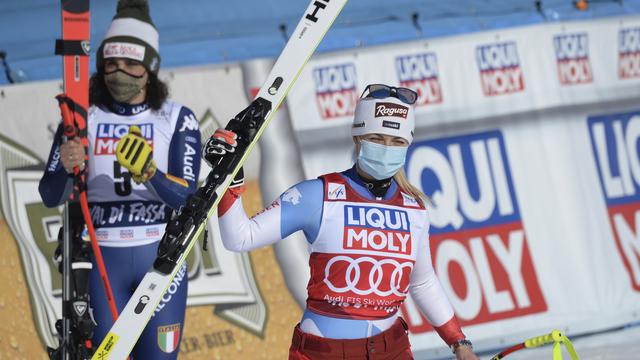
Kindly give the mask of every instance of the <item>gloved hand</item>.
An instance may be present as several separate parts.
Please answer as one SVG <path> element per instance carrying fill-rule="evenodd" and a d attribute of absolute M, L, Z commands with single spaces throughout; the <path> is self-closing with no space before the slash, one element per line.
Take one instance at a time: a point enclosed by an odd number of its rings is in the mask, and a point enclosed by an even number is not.
<path fill-rule="evenodd" d="M 202 155 L 206 163 L 211 167 L 213 167 L 217 165 L 222 156 L 226 154 L 235 152 L 237 145 L 237 134 L 231 131 L 219 128 L 211 136 L 204 146 L 203 145 Z"/>
<path fill-rule="evenodd" d="M 133 124 L 129 129 L 129 133 L 120 139 L 116 148 L 116 156 L 118 163 L 127 169 L 131 175 L 133 180 L 138 184 L 143 183 L 151 178 L 155 173 L 157 169 L 156 163 L 153 159 L 153 149 L 142 135 L 140 128 Z"/>
<path fill-rule="evenodd" d="M 210 167 L 217 165 L 221 157 L 229 153 L 235 153 L 237 145 L 237 134 L 226 129 L 218 128 L 211 136 L 204 146 L 202 151 L 204 159 Z M 245 190 L 243 168 L 240 168 L 230 185 L 226 194 L 231 194 L 234 198 L 238 198 Z"/>

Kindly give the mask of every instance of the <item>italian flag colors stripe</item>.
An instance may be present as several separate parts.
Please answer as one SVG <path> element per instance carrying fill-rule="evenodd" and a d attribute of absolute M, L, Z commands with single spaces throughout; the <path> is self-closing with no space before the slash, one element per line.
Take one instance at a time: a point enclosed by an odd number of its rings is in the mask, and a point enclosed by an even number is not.
<path fill-rule="evenodd" d="M 174 351 L 178 347 L 180 336 L 180 324 L 175 324 L 171 325 L 158 327 L 158 335 L 157 333 L 158 344 L 160 348 L 163 352 L 170 353 Z"/>

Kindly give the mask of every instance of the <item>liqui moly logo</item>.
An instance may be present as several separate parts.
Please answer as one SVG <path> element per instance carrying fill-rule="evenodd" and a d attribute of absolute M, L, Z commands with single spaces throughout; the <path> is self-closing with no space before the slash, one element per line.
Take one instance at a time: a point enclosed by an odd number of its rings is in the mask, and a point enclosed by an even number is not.
<path fill-rule="evenodd" d="M 634 28 L 624 28 L 619 31 L 619 50 L 618 73 L 620 79 L 627 79 L 640 77 L 640 27 L 636 27 Z"/>
<path fill-rule="evenodd" d="M 553 42 L 556 56 L 559 80 L 562 85 L 570 85 L 588 83 L 593 82 L 593 77 L 589 58 L 588 37 L 588 33 L 578 33 L 554 36 Z"/>
<path fill-rule="evenodd" d="M 335 65 L 320 67 L 313 69 L 313 73 L 316 90 L 316 98 L 321 117 L 326 120 L 340 117 L 353 116 L 358 97 L 356 90 L 356 73 L 355 66 L 351 63 L 345 64 Z"/>
<path fill-rule="evenodd" d="M 412 89 L 418 93 L 418 97 L 415 106 L 424 106 L 430 104 L 442 103 L 442 95 L 436 54 L 432 52 L 427 53 L 403 56 L 396 57 L 395 64 L 400 86 Z"/>
<path fill-rule="evenodd" d="M 482 89 L 485 96 L 493 96 L 518 92 L 523 91 L 525 87 L 523 74 L 520 66 L 516 43 L 514 42 L 499 43 L 483 45 L 476 47 L 476 59 L 480 73 Z"/>
<path fill-rule="evenodd" d="M 631 113 L 597 116 L 588 119 L 592 146 L 602 189 L 608 209 L 608 214 L 616 247 L 619 252 L 620 258 L 628 273 L 632 288 L 640 293 L 640 153 L 637 148 L 640 140 L 640 110 Z"/>
<path fill-rule="evenodd" d="M 115 154 L 116 147 L 119 140 L 128 133 L 130 125 L 128 124 L 121 124 L 99 123 L 97 129 L 94 150 L 94 155 L 111 155 Z M 140 129 L 143 136 L 152 147 L 153 145 L 153 124 L 149 123 L 147 124 L 136 124 Z"/>
<path fill-rule="evenodd" d="M 395 253 L 411 255 L 411 245 L 410 222 L 406 211 L 396 209 L 367 206 L 346 205 L 344 208 L 344 219 L 345 225 L 344 230 L 343 245 L 344 249 L 350 249 L 365 250 L 384 253 Z"/>
<path fill-rule="evenodd" d="M 430 236 L 431 254 L 435 269 L 459 319 L 465 324 L 478 324 L 546 311 L 547 306 L 539 285 L 515 194 L 512 176 L 502 134 L 498 131 L 486 132 L 415 143 L 409 150 L 406 168 L 410 182 L 417 185 L 432 199 Z M 426 319 L 409 315 L 419 313 L 412 308 L 406 312 L 413 332 L 429 331 Z"/>

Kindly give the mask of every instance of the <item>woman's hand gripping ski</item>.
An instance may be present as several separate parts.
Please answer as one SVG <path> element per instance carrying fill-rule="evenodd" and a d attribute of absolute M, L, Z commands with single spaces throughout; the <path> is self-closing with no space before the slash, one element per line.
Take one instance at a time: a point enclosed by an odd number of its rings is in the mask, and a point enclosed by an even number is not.
<path fill-rule="evenodd" d="M 237 134 L 229 130 L 218 128 L 204 145 L 202 153 L 206 163 L 212 168 L 216 166 L 224 155 L 235 152 L 237 148 Z M 227 192 L 237 198 L 245 191 L 243 168 L 240 168 L 230 185 Z"/>

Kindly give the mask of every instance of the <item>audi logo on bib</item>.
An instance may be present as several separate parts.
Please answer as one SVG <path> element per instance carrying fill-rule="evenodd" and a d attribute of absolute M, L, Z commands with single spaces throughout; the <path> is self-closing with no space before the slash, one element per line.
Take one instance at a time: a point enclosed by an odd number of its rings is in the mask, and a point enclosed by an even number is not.
<path fill-rule="evenodd" d="M 343 293 L 350 292 L 360 295 L 369 295 L 374 294 L 381 297 L 386 297 L 393 294 L 400 297 L 405 296 L 408 290 L 409 278 L 413 265 L 413 261 L 399 261 L 388 258 L 379 260 L 372 257 L 365 256 L 356 258 L 348 256 L 335 256 L 328 261 L 325 268 L 325 277 L 324 281 L 331 290 L 337 293 Z M 331 279 L 336 279 L 345 285 L 335 285 Z M 341 279 L 337 272 L 344 275 L 344 279 Z M 362 276 L 362 274 L 368 272 L 368 276 Z M 385 273 L 390 273 L 390 276 L 385 277 Z"/>
<path fill-rule="evenodd" d="M 310 260 L 312 264 L 312 271 L 309 290 L 311 305 L 315 312 L 324 312 L 332 314 L 342 314 L 350 317 L 365 318 L 381 318 L 397 311 L 404 300 L 409 286 L 410 275 L 414 265 L 414 260 L 410 258 L 395 258 L 388 256 L 364 255 L 355 253 L 342 255 L 325 253 L 312 253 Z"/>

